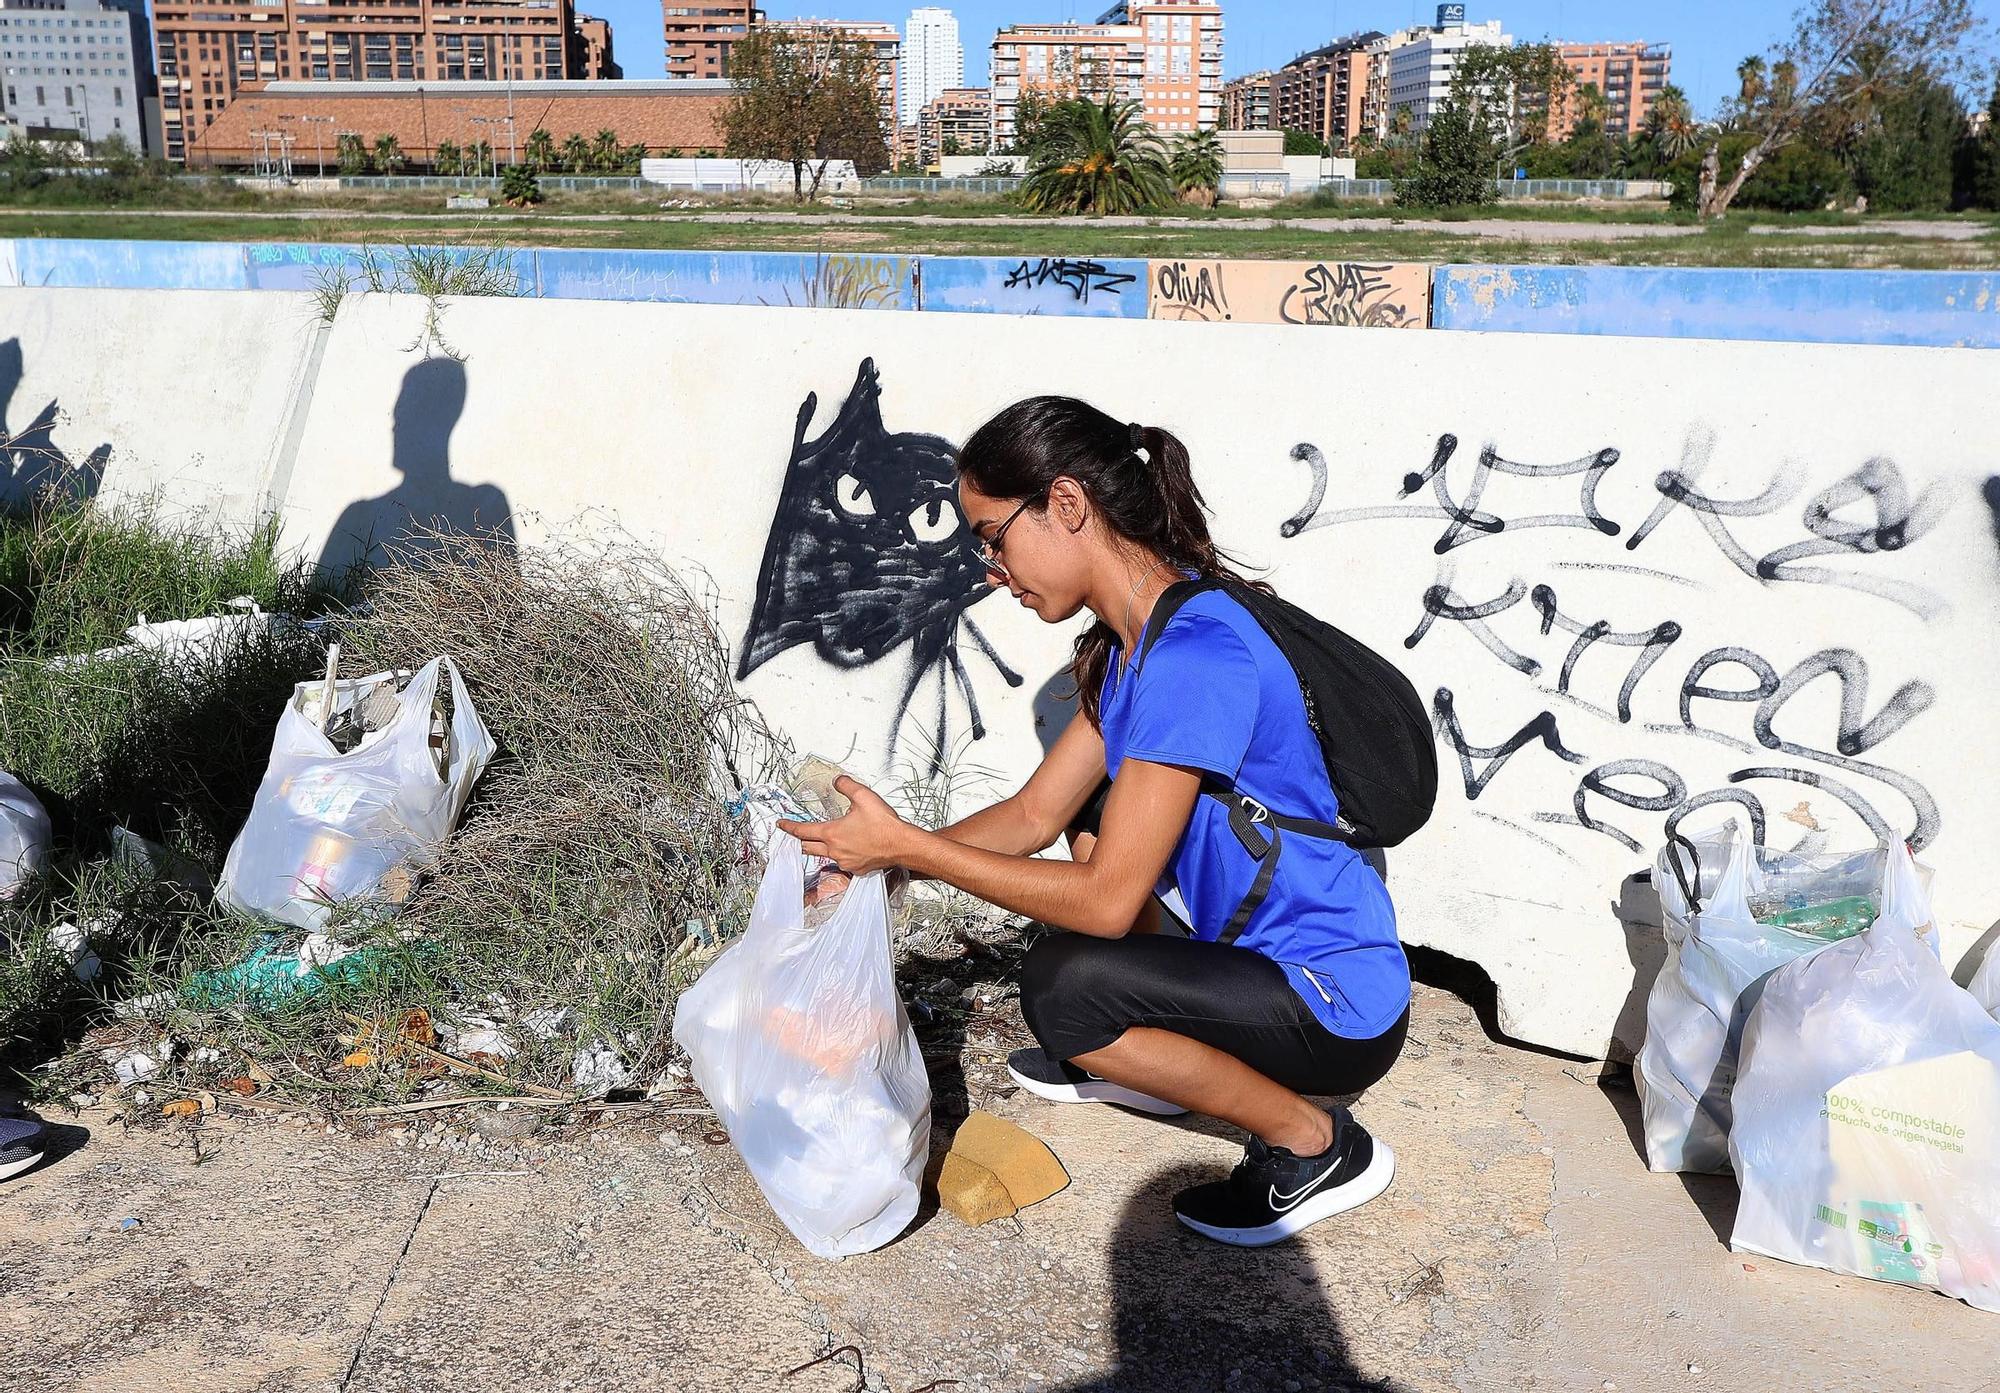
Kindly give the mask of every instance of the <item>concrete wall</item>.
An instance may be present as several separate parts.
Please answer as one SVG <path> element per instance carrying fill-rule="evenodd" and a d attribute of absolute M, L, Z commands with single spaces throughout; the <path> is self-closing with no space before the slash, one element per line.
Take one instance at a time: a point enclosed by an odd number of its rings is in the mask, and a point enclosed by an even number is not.
<path fill-rule="evenodd" d="M 1433 323 L 1438 328 L 1527 332 L 2000 348 L 2000 272 L 1882 272 L 1550 266 L 1444 266 L 1436 271 Z"/>
<path fill-rule="evenodd" d="M 1020 258 L 924 257 L 921 262 L 922 309 L 1043 316 L 1144 317 L 1147 313 L 1147 262 L 1138 259 Z"/>
<path fill-rule="evenodd" d="M 0 290 L 0 335 L 22 345 L 10 424 L 59 399 L 53 442 L 78 457 L 108 442 L 107 493 L 228 476 L 238 499 L 278 491 L 295 544 L 337 563 L 416 516 L 512 527 L 523 540 L 616 521 L 711 576 L 752 697 L 800 743 L 880 779 L 911 772 L 939 745 L 962 767 L 995 770 L 995 793 L 1024 775 L 1064 720 L 1060 676 L 1074 625 L 1049 626 L 982 586 L 949 494 L 951 450 L 1000 405 L 1038 391 L 1074 392 L 1187 439 L 1222 542 L 1293 597 L 1398 659 L 1434 710 L 1445 783 L 1436 822 L 1386 860 L 1405 938 L 1479 961 L 1497 982 L 1505 1028 L 1530 1041 L 1589 1054 L 1636 1041 L 1659 938 L 1642 872 L 1673 821 L 1755 820 L 1768 844 L 1850 846 L 1882 833 L 1916 838 L 1933 865 L 1948 961 L 2000 920 L 2000 887 L 1987 873 L 2000 770 L 1989 710 L 2000 668 L 2000 466 L 1987 416 L 2000 388 L 2000 357 L 1967 351 L 1477 335 L 1296 335 L 1279 326 L 1120 323 L 572 301 L 470 300 L 449 304 L 442 327 L 459 358 L 420 355 L 424 305 L 392 296 L 351 299 L 322 335 L 307 296 Z M 856 479 L 836 490 L 822 474 L 831 457 Z M 316 366 L 286 392 L 284 364 Z"/>

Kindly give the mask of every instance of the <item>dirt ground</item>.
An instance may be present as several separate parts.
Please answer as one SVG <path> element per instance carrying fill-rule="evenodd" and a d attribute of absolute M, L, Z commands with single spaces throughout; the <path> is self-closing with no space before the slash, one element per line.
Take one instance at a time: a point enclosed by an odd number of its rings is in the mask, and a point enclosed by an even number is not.
<path fill-rule="evenodd" d="M 1936 1296 L 1730 1253 L 1731 1182 L 1647 1174 L 1636 1148 L 1637 1100 L 1617 1073 L 1493 1041 L 1459 998 L 1420 986 L 1406 1057 L 1356 1112 L 1400 1157 L 1398 1180 L 1381 1200 L 1272 1250 L 1232 1251 L 1179 1229 L 1166 1205 L 1176 1187 L 1226 1170 L 1240 1142 L 1206 1121 L 1165 1122 L 1103 1107 L 1058 1107 L 1010 1090 L 997 1063 L 1020 1029 L 1011 1003 L 975 1008 L 958 1029 L 926 1032 L 936 1091 L 937 1151 L 969 1103 L 1003 1113 L 1042 1135 L 1070 1169 L 1070 1188 L 1020 1215 L 973 1231 L 928 1202 L 909 1232 L 883 1250 L 835 1264 L 814 1259 L 784 1232 L 708 1117 L 623 1114 L 595 1133 L 519 1136 L 521 1114 L 486 1113 L 478 1135 L 422 1119 L 363 1137 L 298 1116 L 211 1117 L 197 1132 L 125 1129 L 102 1107 L 62 1120 L 50 1159 L 0 1191 L 0 1387 L 99 1391 L 546 1390 L 1052 1390 L 1881 1389 L 1890 1368 L 1919 1369 L 1934 1390 L 1995 1389 L 2000 1319 Z M 841 1346 L 848 1352 L 787 1377 L 787 1371 Z"/>

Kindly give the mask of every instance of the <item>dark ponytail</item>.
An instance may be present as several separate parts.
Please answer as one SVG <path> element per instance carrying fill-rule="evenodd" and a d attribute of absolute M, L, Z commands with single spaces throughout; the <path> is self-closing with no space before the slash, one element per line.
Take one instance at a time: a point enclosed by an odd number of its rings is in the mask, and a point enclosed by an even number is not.
<path fill-rule="evenodd" d="M 1210 535 L 1206 505 L 1194 480 L 1189 452 L 1178 438 L 1162 428 L 1125 423 L 1082 401 L 1064 396 L 1039 396 L 1009 406 L 974 432 L 958 455 L 957 469 L 979 492 L 994 498 L 1031 500 L 1034 510 L 1046 509 L 1048 491 L 1058 477 L 1071 477 L 1084 489 L 1107 527 L 1118 537 L 1154 553 L 1179 570 L 1243 580 Z M 1102 618 L 1079 636 L 1070 670 L 1083 714 L 1096 726 L 1102 684 L 1117 637 Z"/>

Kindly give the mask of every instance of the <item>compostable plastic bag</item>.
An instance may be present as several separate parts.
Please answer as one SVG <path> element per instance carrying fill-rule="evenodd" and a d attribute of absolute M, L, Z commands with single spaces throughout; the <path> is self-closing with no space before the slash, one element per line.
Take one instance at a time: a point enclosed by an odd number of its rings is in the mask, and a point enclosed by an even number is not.
<path fill-rule="evenodd" d="M 0 899 L 11 896 L 45 865 L 52 836 L 52 825 L 48 814 L 34 793 L 11 774 L 0 770 Z"/>
<path fill-rule="evenodd" d="M 234 908 L 308 929 L 324 929 L 336 905 L 352 899 L 398 905 L 409 896 L 415 872 L 429 862 L 453 831 L 477 779 L 492 757 L 494 743 L 475 710 L 455 662 L 441 656 L 417 671 L 399 691 L 389 672 L 330 684 L 314 681 L 298 685 L 279 720 L 269 763 L 246 823 L 225 860 L 217 896 Z M 338 720 L 361 730 L 358 745 L 344 751 L 324 732 Z M 437 718 L 439 682 L 449 675 L 451 708 L 448 726 Z"/>
<path fill-rule="evenodd" d="M 1648 996 L 1646 1034 L 1633 1075 L 1640 1097 L 1649 1168 L 1655 1171 L 1725 1172 L 1738 1047 L 1744 1023 L 1769 973 L 1872 922 L 1889 855 L 1882 847 L 1844 856 L 1803 856 L 1758 849 L 1733 821 L 1715 833 L 1667 846 L 1658 858 L 1653 878 L 1662 904 L 1667 958 Z"/>
<path fill-rule="evenodd" d="M 672 1034 L 691 1059 L 693 1074 L 776 1214 L 810 1252 L 834 1259 L 871 1250 L 894 1239 L 915 1215 L 930 1136 L 930 1090 L 919 1047 L 894 984 L 888 908 L 881 872 L 856 877 L 826 923 L 808 928 L 804 911 L 805 857 L 795 837 L 775 834 L 748 928 L 679 999 Z"/>
<path fill-rule="evenodd" d="M 1894 850 L 1880 918 L 1865 933 L 1773 973 L 1744 1029 L 1731 1154 L 1742 1191 L 1731 1241 L 1736 1249 L 1887 1281 L 1935 1288 L 1985 1310 L 2000 1311 L 2000 1026 L 1942 967 L 1926 885 L 1906 849 Z"/>

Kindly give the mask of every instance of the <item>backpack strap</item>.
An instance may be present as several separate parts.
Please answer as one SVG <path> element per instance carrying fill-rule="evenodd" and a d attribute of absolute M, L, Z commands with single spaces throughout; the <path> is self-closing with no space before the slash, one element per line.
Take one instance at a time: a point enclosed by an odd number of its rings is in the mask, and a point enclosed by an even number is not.
<path fill-rule="evenodd" d="M 1279 814 L 1248 794 L 1240 793 L 1228 782 L 1210 773 L 1202 780 L 1201 793 L 1227 808 L 1230 828 L 1258 868 L 1250 888 L 1216 941 L 1233 945 L 1268 895 L 1278 867 L 1284 833 L 1334 840 L 1348 840 L 1353 827 Z M 1148 621 L 1147 632 L 1132 662 L 1135 675 L 1173 617 L 1190 600 L 1204 592 L 1229 589 L 1231 583 L 1219 576 L 1177 581 L 1162 592 Z"/>

